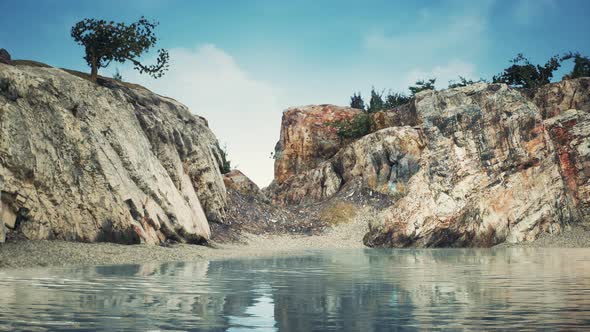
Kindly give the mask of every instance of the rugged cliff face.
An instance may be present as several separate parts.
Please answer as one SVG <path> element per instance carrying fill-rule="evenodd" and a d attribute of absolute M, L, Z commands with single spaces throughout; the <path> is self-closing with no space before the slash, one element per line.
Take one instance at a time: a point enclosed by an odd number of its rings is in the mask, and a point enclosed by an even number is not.
<path fill-rule="evenodd" d="M 139 86 L 126 85 L 110 81 L 100 86 L 59 69 L 0 64 L 0 144 L 1 212 L 0 233 L 32 239 L 58 239 L 76 241 L 108 241 L 124 243 L 160 243 L 167 240 L 198 242 L 210 238 L 209 221 L 222 221 L 225 212 L 226 194 L 219 168 L 220 155 L 217 141 L 203 118 L 192 115 L 186 107 L 171 99 L 159 96 Z"/>
<path fill-rule="evenodd" d="M 499 84 L 478 84 L 450 90 L 421 92 L 407 105 L 391 111 L 372 115 L 377 131 L 341 148 L 338 152 L 307 162 L 308 167 L 279 175 L 265 193 L 278 204 L 303 204 L 323 201 L 345 189 L 348 183 L 361 180 L 363 186 L 389 195 L 388 203 L 365 237 L 365 244 L 372 246 L 488 246 L 505 241 L 515 242 L 532 240 L 542 232 L 557 233 L 563 225 L 587 218 L 589 203 L 589 177 L 590 125 L 588 117 L 590 91 L 587 77 L 549 85 L 542 88 L 531 98 L 518 91 Z M 305 133 L 307 129 L 289 127 L 307 125 L 290 119 L 291 113 L 285 112 L 282 130 L 291 133 Z M 306 156 L 317 155 L 309 141 L 289 134 L 291 146 L 307 146 Z M 299 160 L 298 150 L 290 149 L 289 160 Z M 282 154 L 278 154 L 277 164 L 284 163 Z"/>

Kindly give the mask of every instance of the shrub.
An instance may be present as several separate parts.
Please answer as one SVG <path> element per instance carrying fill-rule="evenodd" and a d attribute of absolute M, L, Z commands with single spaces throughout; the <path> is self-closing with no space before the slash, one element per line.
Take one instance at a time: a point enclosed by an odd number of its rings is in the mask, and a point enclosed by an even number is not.
<path fill-rule="evenodd" d="M 367 110 L 370 113 L 372 113 L 380 111 L 384 109 L 385 109 L 385 104 L 382 97 L 383 93 L 379 93 L 375 90 L 374 86 L 371 91 L 371 97 L 369 106 Z"/>
<path fill-rule="evenodd" d="M 351 119 L 341 120 L 335 121 L 329 124 L 329 125 L 337 130 L 338 136 L 342 139 L 356 139 L 364 136 L 370 133 L 373 121 L 370 114 L 364 112 L 357 115 Z"/>
<path fill-rule="evenodd" d="M 590 77 L 590 57 L 583 56 L 579 53 L 574 53 L 570 52 L 566 54 L 561 58 L 562 61 L 566 60 L 573 59 L 574 63 L 574 67 L 572 71 L 564 77 L 570 79 L 582 77 Z"/>
<path fill-rule="evenodd" d="M 414 86 L 410 86 L 409 89 L 411 93 L 412 96 L 422 91 L 429 90 L 435 90 L 435 86 L 434 85 L 436 81 L 436 78 L 431 78 L 426 81 L 424 80 L 420 80 L 416 82 Z"/>
<path fill-rule="evenodd" d="M 405 95 L 406 94 L 398 93 L 393 93 L 390 91 L 386 97 L 384 107 L 387 109 L 392 109 L 399 106 L 403 105 L 409 102 L 411 99 L 410 97 Z"/>
<path fill-rule="evenodd" d="M 480 78 L 478 81 L 474 81 L 470 79 L 469 80 L 464 77 L 460 76 L 459 75 L 459 80 L 458 82 L 453 80 L 449 81 L 449 83 L 448 88 L 452 88 L 463 87 L 474 84 L 482 82 L 486 82 L 485 80 Z"/>
<path fill-rule="evenodd" d="M 118 81 L 123 81 L 123 78 L 120 72 L 117 67 L 115 72 L 112 77 L 114 79 Z"/>
<path fill-rule="evenodd" d="M 365 105 L 364 101 L 361 96 L 360 92 L 359 91 L 358 96 L 355 92 L 351 98 L 350 105 L 351 109 L 352 108 L 363 110 L 365 109 Z"/>
<path fill-rule="evenodd" d="M 227 150 L 227 146 L 225 145 L 222 147 L 219 146 L 219 143 L 217 146 L 220 153 L 221 160 L 220 171 L 222 174 L 226 174 L 230 172 L 231 170 L 231 161 L 226 157 L 228 157 Z"/>

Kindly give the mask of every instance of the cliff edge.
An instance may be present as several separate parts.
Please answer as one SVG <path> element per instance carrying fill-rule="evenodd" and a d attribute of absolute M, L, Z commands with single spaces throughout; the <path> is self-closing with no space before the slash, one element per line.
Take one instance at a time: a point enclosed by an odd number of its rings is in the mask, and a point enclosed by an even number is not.
<path fill-rule="evenodd" d="M 172 99 L 157 95 L 144 88 L 107 79 L 101 86 L 60 69 L 23 65 L 13 66 L 0 63 L 0 177 L 1 203 L 0 242 L 9 237 L 32 239 L 52 239 L 89 242 L 103 241 L 123 243 L 144 243 L 157 244 L 171 240 L 197 244 L 210 238 L 209 221 L 221 222 L 225 216 L 226 192 L 219 168 L 221 159 L 218 142 L 203 118 L 194 115 L 183 105 Z"/>

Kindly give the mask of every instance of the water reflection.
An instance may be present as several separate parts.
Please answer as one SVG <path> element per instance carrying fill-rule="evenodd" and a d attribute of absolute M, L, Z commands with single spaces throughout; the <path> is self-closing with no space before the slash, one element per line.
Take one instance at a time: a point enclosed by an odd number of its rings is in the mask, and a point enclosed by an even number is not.
<path fill-rule="evenodd" d="M 43 269 L 0 272 L 0 330 L 123 330 L 282 331 L 370 331 L 421 330 L 427 328 L 466 329 L 518 328 L 539 329 L 570 329 L 590 325 L 590 249 L 529 249 L 473 250 L 443 249 L 439 250 L 346 250 L 310 252 L 300 256 L 257 259 L 242 259 L 201 262 L 59 269 Z"/>

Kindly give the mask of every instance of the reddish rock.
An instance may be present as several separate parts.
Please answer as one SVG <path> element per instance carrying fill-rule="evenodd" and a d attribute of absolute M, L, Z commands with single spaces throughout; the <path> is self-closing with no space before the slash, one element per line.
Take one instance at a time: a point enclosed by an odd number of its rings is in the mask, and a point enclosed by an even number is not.
<path fill-rule="evenodd" d="M 556 147 L 562 176 L 566 185 L 567 190 L 573 204 L 578 212 L 580 218 L 588 221 L 590 217 L 590 113 L 578 110 L 568 110 L 555 117 L 545 121 L 548 132 Z"/>
<path fill-rule="evenodd" d="M 328 125 L 328 123 L 345 119 L 350 119 L 362 112 L 361 110 L 330 105 L 296 107 L 290 108 L 283 113 L 280 139 L 275 148 L 275 181 L 281 183 L 294 175 L 314 168 L 331 157 L 339 151 L 343 144 L 337 134 L 336 129 Z"/>

